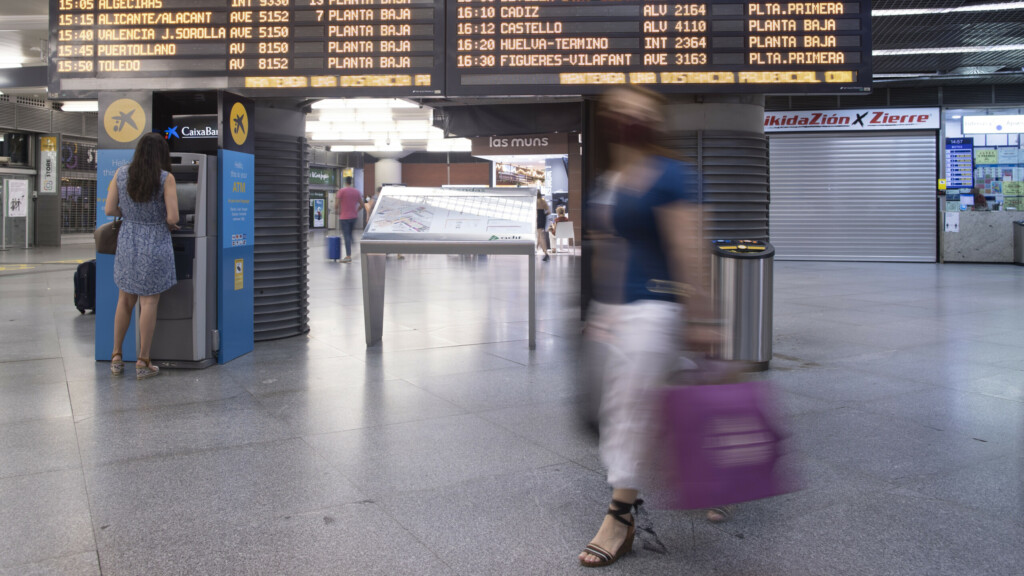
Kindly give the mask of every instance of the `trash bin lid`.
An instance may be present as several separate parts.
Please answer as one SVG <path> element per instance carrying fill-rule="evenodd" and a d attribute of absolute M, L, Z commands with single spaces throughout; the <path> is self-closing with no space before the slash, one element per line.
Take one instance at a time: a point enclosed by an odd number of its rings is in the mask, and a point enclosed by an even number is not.
<path fill-rule="evenodd" d="M 724 257 L 737 258 L 754 258 L 758 259 L 771 257 L 774 253 L 774 248 L 770 243 L 757 240 L 713 240 L 712 247 L 714 253 Z"/>

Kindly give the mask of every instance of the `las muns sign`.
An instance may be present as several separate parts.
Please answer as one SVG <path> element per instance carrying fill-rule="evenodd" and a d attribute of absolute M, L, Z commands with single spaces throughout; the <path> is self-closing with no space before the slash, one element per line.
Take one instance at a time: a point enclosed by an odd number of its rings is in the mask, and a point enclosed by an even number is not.
<path fill-rule="evenodd" d="M 812 111 L 787 111 L 765 112 L 764 132 L 852 131 L 884 130 L 940 129 L 940 110 L 936 108 L 879 108 L 877 109 L 855 109 Z"/>

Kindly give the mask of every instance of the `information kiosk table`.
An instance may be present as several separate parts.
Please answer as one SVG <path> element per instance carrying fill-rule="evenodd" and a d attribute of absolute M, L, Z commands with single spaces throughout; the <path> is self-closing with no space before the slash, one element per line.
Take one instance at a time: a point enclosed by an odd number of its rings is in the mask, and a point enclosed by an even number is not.
<path fill-rule="evenodd" d="M 436 188 L 384 187 L 378 198 L 360 242 L 365 331 L 367 346 L 374 346 L 382 341 L 386 254 L 390 253 L 407 254 L 455 254 L 524 255 L 528 260 L 529 348 L 534 349 L 536 345 L 535 308 L 535 266 L 536 190 L 531 188 L 480 188 L 461 190 Z"/>

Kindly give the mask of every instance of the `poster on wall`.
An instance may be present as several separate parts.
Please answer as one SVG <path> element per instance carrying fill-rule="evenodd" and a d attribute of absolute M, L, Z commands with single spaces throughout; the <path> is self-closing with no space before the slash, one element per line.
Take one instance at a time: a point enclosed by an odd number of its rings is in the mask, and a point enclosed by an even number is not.
<path fill-rule="evenodd" d="M 994 148 L 976 148 L 974 151 L 974 159 L 976 164 L 981 165 L 993 165 L 998 163 L 998 151 Z"/>
<path fill-rule="evenodd" d="M 325 225 L 325 209 L 324 205 L 325 203 L 323 199 L 316 199 L 312 201 L 313 203 L 313 228 L 323 228 Z"/>
<path fill-rule="evenodd" d="M 7 216 L 13 218 L 28 217 L 28 181 L 24 180 L 7 180 L 8 193 L 7 200 Z"/>

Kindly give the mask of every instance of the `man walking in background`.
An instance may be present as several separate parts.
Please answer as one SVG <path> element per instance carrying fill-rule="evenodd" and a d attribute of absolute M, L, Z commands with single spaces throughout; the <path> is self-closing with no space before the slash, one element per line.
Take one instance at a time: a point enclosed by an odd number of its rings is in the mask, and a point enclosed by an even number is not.
<path fill-rule="evenodd" d="M 358 214 L 358 210 L 362 203 L 362 195 L 356 188 L 352 187 L 353 181 L 352 176 L 346 176 L 344 180 L 345 186 L 337 191 L 337 204 L 339 212 L 339 221 L 344 241 L 345 257 L 341 260 L 344 264 L 351 262 L 351 255 L 353 239 L 353 230 Z"/>

